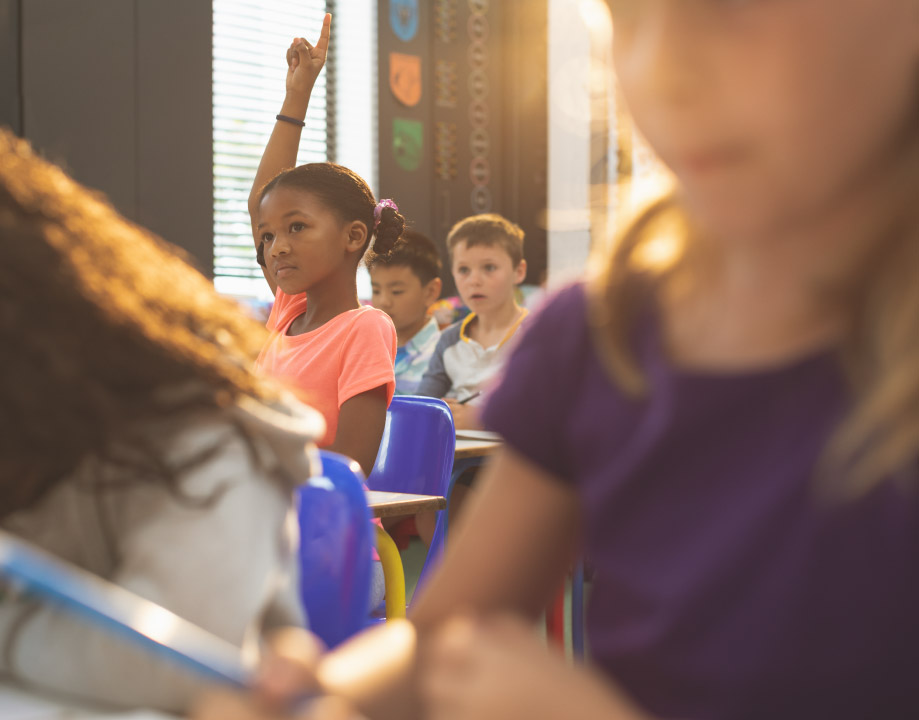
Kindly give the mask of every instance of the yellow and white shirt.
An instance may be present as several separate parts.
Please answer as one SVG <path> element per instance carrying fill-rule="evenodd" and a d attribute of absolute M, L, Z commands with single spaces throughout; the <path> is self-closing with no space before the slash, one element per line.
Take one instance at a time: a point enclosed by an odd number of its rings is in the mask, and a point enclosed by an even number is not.
<path fill-rule="evenodd" d="M 430 364 L 417 390 L 417 394 L 441 398 L 445 397 L 461 401 L 482 391 L 491 379 L 497 375 L 509 350 L 510 341 L 518 331 L 527 315 L 526 309 L 500 342 L 486 348 L 467 335 L 466 329 L 476 316 L 473 312 L 463 320 L 450 326 L 444 330 L 431 358 Z M 477 398 L 470 403 L 478 404 L 482 398 Z"/>

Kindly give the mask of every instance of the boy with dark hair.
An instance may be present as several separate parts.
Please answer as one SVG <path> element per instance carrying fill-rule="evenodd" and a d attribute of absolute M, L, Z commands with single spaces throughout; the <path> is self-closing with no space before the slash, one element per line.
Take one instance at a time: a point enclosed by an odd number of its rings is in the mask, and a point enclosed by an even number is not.
<path fill-rule="evenodd" d="M 439 340 L 441 334 L 436 320 L 428 315 L 428 309 L 440 296 L 442 285 L 440 275 L 442 267 L 438 251 L 434 244 L 425 235 L 409 229 L 405 230 L 389 256 L 371 256 L 368 263 L 371 279 L 373 305 L 390 316 L 396 329 L 398 347 L 395 361 L 396 393 L 402 395 L 415 394 Z"/>

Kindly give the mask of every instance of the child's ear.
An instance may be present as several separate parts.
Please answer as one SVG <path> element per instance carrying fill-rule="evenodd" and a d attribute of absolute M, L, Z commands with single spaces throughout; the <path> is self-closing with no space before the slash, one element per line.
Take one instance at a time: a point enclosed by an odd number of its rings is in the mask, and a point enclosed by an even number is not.
<path fill-rule="evenodd" d="M 440 296 L 442 289 L 442 282 L 441 278 L 437 277 L 429 281 L 423 288 L 423 298 L 427 306 L 432 305 Z"/>
<path fill-rule="evenodd" d="M 353 221 L 347 229 L 347 239 L 346 248 L 348 252 L 360 252 L 368 238 L 368 230 L 366 225 L 360 221 Z"/>
<path fill-rule="evenodd" d="M 525 280 L 527 271 L 527 264 L 525 259 L 521 259 L 517 266 L 514 270 L 514 284 L 516 285 L 521 283 Z"/>

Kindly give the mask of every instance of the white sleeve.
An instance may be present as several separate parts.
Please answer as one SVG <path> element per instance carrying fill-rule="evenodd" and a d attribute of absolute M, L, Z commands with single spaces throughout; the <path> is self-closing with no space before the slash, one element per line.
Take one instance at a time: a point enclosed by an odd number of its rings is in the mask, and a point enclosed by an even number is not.
<path fill-rule="evenodd" d="M 293 529 L 290 498 L 269 478 L 253 466 L 251 448 L 236 432 L 224 436 L 219 452 L 181 478 L 181 489 L 190 499 L 178 498 L 161 485 L 136 483 L 122 492 L 116 503 L 120 516 L 111 519 L 116 530 L 117 568 L 112 581 L 168 609 L 251 653 L 257 650 L 262 618 L 281 593 L 289 593 Z M 56 609 L 20 604 L 19 617 L 9 624 L 5 655 L 7 670 L 18 679 L 46 689 L 124 707 L 142 706 L 175 712 L 184 710 L 200 684 L 184 671 L 138 647 Z M 0 607 L 0 615 L 15 611 L 9 602 Z"/>

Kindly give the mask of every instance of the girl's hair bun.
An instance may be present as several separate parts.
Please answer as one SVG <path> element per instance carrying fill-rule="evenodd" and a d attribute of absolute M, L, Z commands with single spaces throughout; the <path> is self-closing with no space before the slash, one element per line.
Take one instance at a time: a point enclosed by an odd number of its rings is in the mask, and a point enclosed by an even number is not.
<path fill-rule="evenodd" d="M 372 252 L 374 256 L 387 257 L 392 251 L 403 232 L 405 225 L 404 217 L 396 210 L 389 206 L 385 206 L 381 208 L 380 221 L 375 232 L 375 239 L 372 246 Z"/>

